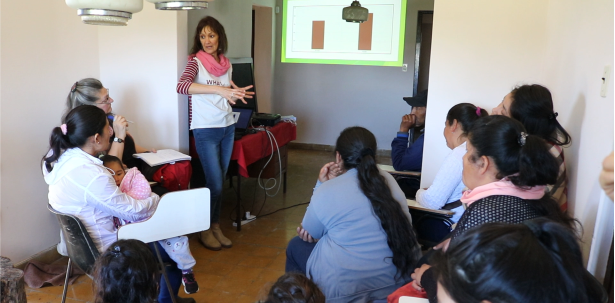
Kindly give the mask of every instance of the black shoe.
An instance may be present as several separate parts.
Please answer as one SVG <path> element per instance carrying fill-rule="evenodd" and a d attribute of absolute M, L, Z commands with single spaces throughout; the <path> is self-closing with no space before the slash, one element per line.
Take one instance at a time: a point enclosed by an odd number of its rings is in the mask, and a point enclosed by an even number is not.
<path fill-rule="evenodd" d="M 198 292 L 199 288 L 198 284 L 196 281 L 192 272 L 181 275 L 183 276 L 182 277 L 182 283 L 184 287 L 186 294 L 192 294 Z"/>
<path fill-rule="evenodd" d="M 176 297 L 176 302 L 179 303 L 196 303 L 195 299 L 193 298 L 186 298 Z"/>

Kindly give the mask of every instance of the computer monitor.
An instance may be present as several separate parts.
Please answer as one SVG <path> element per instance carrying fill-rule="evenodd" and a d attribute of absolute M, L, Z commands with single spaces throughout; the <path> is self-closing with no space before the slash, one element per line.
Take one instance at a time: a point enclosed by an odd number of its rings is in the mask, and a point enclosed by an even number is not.
<path fill-rule="evenodd" d="M 253 58 L 228 58 L 232 65 L 232 81 L 239 87 L 245 87 L 253 84 L 254 87 L 248 90 L 256 93 L 252 98 L 246 98 L 247 104 L 245 104 L 240 100 L 232 107 L 237 108 L 251 108 L 254 112 L 258 112 L 257 100 L 257 96 L 255 88 L 255 80 L 254 76 L 253 67 Z"/>

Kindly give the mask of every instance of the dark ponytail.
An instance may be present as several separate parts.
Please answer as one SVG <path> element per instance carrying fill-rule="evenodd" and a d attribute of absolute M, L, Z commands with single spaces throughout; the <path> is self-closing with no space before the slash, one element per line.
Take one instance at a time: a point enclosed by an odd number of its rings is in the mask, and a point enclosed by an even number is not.
<path fill-rule="evenodd" d="M 469 157 L 472 162 L 484 155 L 493 159 L 498 171 L 496 178 L 501 179 L 507 177 L 516 186 L 520 188 L 528 188 L 541 185 L 554 184 L 558 176 L 559 168 L 557 161 L 553 155 L 549 153 L 548 144 L 540 137 L 527 134 L 525 129 L 519 121 L 500 115 L 496 115 L 478 119 L 471 129 L 468 136 L 470 144 L 474 147 L 475 153 Z M 554 199 L 550 195 L 546 194 L 542 198 L 531 204 L 543 215 L 568 226 L 573 230 L 575 227 L 575 220 L 561 210 Z"/>
<path fill-rule="evenodd" d="M 414 265 L 421 253 L 416 236 L 408 218 L 399 203 L 393 197 L 389 185 L 378 169 L 376 164 L 375 153 L 377 149 L 376 139 L 370 131 L 361 127 L 350 127 L 343 130 L 336 142 L 336 150 L 342 158 L 346 170 L 356 168 L 358 173 L 360 188 L 370 201 L 374 212 L 380 221 L 381 225 L 387 236 L 387 243 L 393 253 L 392 262 L 397 268 L 396 278 L 409 278 L 414 269 Z"/>
<path fill-rule="evenodd" d="M 492 158 L 495 162 L 498 172 L 497 179 L 507 177 L 518 187 L 525 188 L 540 185 L 554 184 L 558 176 L 559 168 L 556 160 L 549 152 L 547 143 L 539 137 L 527 134 L 525 129 L 519 121 L 500 115 L 496 115 L 479 119 L 470 130 L 468 137 L 470 142 L 475 149 L 475 153 L 469 157 L 474 160 L 484 155 Z"/>
<path fill-rule="evenodd" d="M 511 117 L 521 122 L 524 126 L 529 134 L 536 135 L 553 144 L 560 145 L 567 145 L 571 143 L 571 137 L 557 120 L 557 114 L 553 108 L 553 100 L 550 92 L 546 87 L 536 84 L 531 85 L 525 85 L 514 88 L 511 92 L 512 101 L 510 107 L 510 111 Z"/>
<path fill-rule="evenodd" d="M 100 108 L 93 106 L 80 106 L 71 110 L 64 119 L 64 125 L 60 127 L 55 127 L 52 131 L 49 141 L 49 148 L 50 152 L 42 159 L 48 172 L 53 171 L 52 163 L 58 160 L 62 153 L 69 148 L 81 147 L 86 144 L 88 138 L 96 134 L 103 135 L 104 128 L 107 124 L 107 118 L 105 112 Z M 64 134 L 62 128 L 65 125 L 66 134 Z"/>
<path fill-rule="evenodd" d="M 452 107 L 448 112 L 446 119 L 448 125 L 452 125 L 455 119 L 461 124 L 464 135 L 468 136 L 467 133 L 470 129 L 475 121 L 482 117 L 485 117 L 489 115 L 486 110 L 469 103 L 461 103 Z"/>
<path fill-rule="evenodd" d="M 438 280 L 455 302 L 481 302 L 485 301 L 517 303 L 528 302 L 577 302 L 581 303 L 600 302 L 601 285 L 584 269 L 581 250 L 574 234 L 564 226 L 543 218 L 539 218 L 520 224 L 486 223 L 463 234 L 458 240 L 453 242 L 446 252 L 437 251 L 432 260 L 433 267 Z"/>

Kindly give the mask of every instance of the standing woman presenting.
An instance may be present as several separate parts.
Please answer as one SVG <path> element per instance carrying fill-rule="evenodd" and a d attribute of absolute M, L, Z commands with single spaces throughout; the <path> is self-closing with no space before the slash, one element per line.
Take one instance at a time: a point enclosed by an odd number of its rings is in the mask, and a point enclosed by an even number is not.
<path fill-rule="evenodd" d="M 232 242 L 222 234 L 219 223 L 222 187 L 231 157 L 234 139 L 234 121 L 231 107 L 238 99 L 245 103 L 244 98 L 252 98 L 253 92 L 247 92 L 252 86 L 239 88 L 232 81 L 232 68 L 230 62 L 224 55 L 227 50 L 228 43 L 223 26 L 213 17 L 207 16 L 198 22 L 188 63 L 177 85 L 177 93 L 189 95 L 189 113 L 190 127 L 194 135 L 196 149 L 202 164 L 206 180 L 206 185 L 211 191 L 211 229 L 201 232 L 200 241 L 207 248 L 213 250 L 219 250 L 223 247 L 228 248 L 232 247 Z"/>

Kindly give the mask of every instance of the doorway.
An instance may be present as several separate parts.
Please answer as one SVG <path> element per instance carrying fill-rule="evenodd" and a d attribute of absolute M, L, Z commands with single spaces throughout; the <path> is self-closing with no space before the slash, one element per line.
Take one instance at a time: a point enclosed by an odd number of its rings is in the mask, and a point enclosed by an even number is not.
<path fill-rule="evenodd" d="M 258 105 L 259 111 L 266 113 L 272 113 L 273 109 L 272 99 L 273 83 L 274 56 L 273 49 L 274 38 L 273 7 L 259 6 L 254 5 L 252 13 L 252 53 L 254 68 L 255 87 L 258 94 Z"/>
<path fill-rule="evenodd" d="M 419 11 L 418 16 L 416 40 L 416 45 L 414 79 L 413 83 L 414 83 L 413 91 L 414 95 L 428 88 L 430 59 L 432 39 L 433 17 L 433 11 Z"/>

